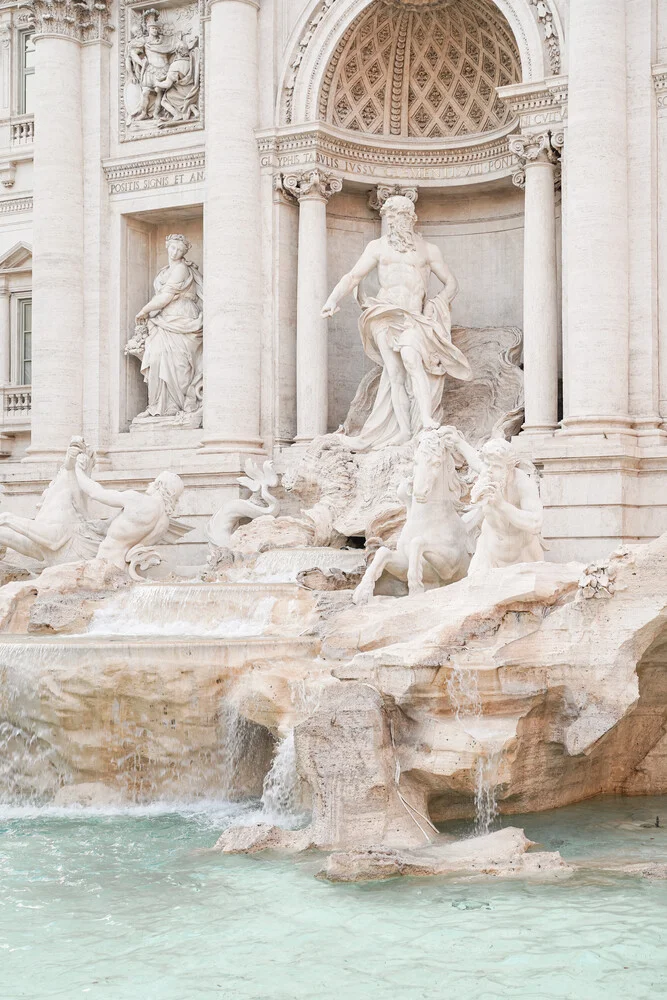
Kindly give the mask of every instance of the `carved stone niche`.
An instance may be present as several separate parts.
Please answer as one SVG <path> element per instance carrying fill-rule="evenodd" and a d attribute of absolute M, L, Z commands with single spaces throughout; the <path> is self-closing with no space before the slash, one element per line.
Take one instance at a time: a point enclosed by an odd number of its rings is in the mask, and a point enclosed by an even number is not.
<path fill-rule="evenodd" d="M 177 3 L 134 3 L 121 0 L 119 51 L 120 64 L 119 79 L 120 139 L 125 141 L 199 129 L 204 126 L 204 43 L 202 27 L 205 0 Z"/>
<path fill-rule="evenodd" d="M 120 264 L 120 325 L 118 346 L 121 365 L 119 419 L 120 430 L 143 434 L 163 429 L 170 434 L 202 427 L 201 386 L 203 338 L 206 334 L 197 319 L 202 309 L 203 218 L 201 205 L 151 211 L 124 216 L 123 236 Z M 161 312 L 137 322 L 137 317 L 169 279 L 168 237 L 182 238 L 183 259 L 192 278 L 190 285 Z M 161 369 L 161 353 L 168 351 L 169 363 Z M 159 378 L 160 373 L 169 375 L 168 384 L 162 387 Z M 176 397 L 182 398 L 182 407 L 172 405 Z M 175 392 L 171 379 L 177 383 Z"/>

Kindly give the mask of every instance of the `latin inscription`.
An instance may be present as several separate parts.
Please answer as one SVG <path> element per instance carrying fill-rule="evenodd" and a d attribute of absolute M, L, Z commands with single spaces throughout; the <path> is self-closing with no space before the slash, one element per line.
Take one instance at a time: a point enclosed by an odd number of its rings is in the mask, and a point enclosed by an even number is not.
<path fill-rule="evenodd" d="M 109 194 L 115 195 L 176 186 L 203 182 L 205 173 L 203 169 L 196 171 L 187 171 L 179 173 L 172 173 L 155 176 L 109 182 Z"/>

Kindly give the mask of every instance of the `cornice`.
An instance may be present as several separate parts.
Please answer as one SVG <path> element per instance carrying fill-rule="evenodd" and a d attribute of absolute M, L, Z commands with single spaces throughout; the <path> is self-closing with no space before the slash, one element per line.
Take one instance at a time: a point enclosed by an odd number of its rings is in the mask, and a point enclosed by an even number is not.
<path fill-rule="evenodd" d="M 116 181 L 147 176 L 152 176 L 182 170 L 202 170 L 205 166 L 205 153 L 203 149 L 138 158 L 127 157 L 120 159 L 108 160 L 103 165 L 104 173 L 107 181 Z"/>
<path fill-rule="evenodd" d="M 287 171 L 293 168 L 317 167 L 336 171 L 340 176 L 349 180 L 366 180 L 375 178 L 379 182 L 421 181 L 436 186 L 440 183 L 466 183 L 511 175 L 519 162 L 509 148 L 510 129 L 483 141 L 469 140 L 456 146 L 439 142 L 391 139 L 386 141 L 373 137 L 358 138 L 343 130 L 317 123 L 309 125 L 286 126 L 257 132 L 261 167 L 275 171 Z"/>

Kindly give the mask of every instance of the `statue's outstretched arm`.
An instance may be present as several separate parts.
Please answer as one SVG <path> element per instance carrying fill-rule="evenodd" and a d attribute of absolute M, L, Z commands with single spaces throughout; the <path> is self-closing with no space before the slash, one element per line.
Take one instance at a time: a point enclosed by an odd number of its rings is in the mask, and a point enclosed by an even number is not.
<path fill-rule="evenodd" d="M 125 506 L 126 499 L 121 491 L 105 488 L 100 484 L 90 478 L 83 470 L 78 461 L 75 470 L 78 483 L 82 491 L 88 497 L 110 507 L 121 508 Z"/>

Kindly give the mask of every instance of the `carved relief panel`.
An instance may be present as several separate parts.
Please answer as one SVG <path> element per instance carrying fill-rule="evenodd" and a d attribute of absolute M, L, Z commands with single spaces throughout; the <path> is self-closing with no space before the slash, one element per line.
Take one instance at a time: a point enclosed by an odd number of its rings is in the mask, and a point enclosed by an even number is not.
<path fill-rule="evenodd" d="M 203 69 L 202 0 L 175 5 L 171 4 L 123 3 L 120 30 L 120 139 L 125 141 L 203 128 Z"/>

